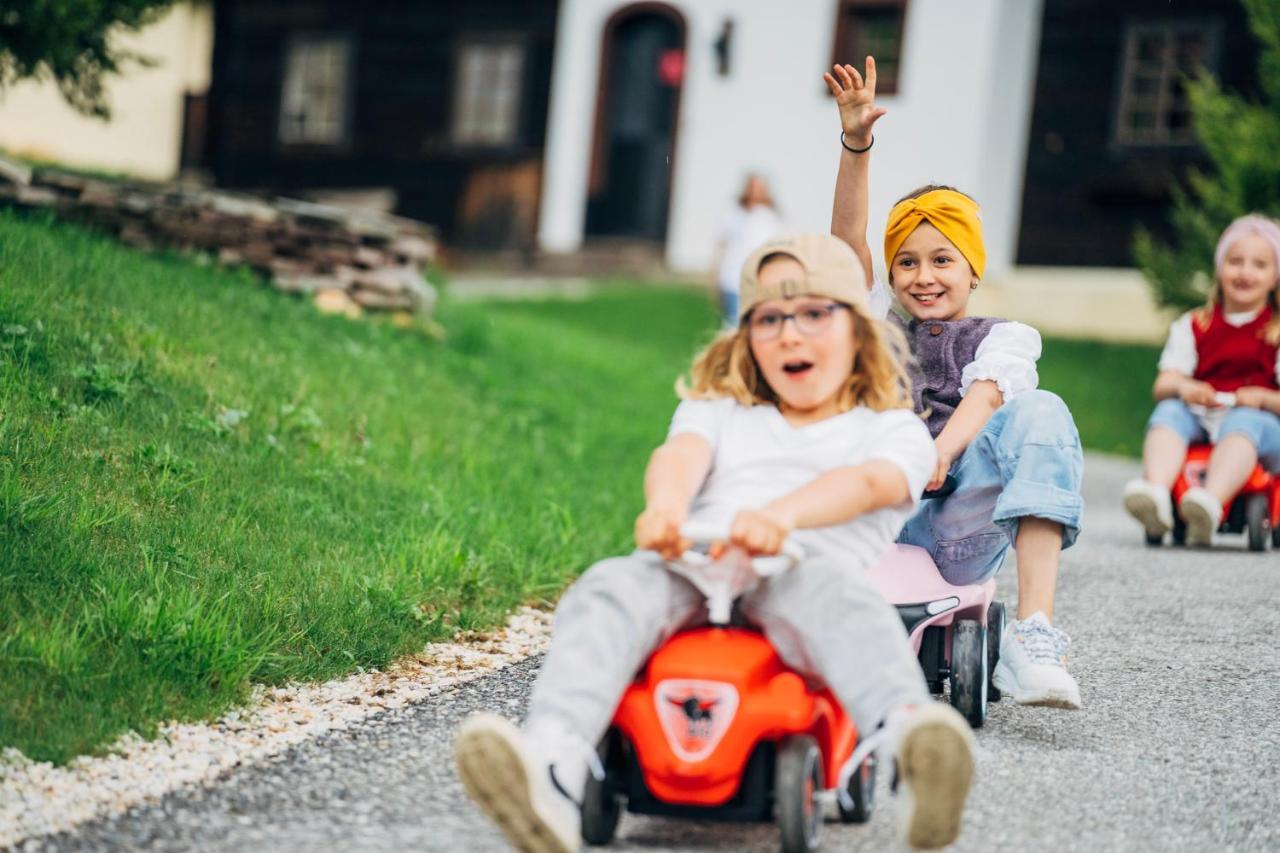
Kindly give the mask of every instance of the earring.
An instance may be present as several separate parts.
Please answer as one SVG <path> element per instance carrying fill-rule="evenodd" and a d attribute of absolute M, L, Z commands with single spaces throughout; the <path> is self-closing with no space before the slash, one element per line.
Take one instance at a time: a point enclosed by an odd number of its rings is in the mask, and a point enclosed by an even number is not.
<path fill-rule="evenodd" d="M 971 291 L 976 290 L 979 284 L 978 280 L 974 280 L 970 285 L 970 289 Z"/>

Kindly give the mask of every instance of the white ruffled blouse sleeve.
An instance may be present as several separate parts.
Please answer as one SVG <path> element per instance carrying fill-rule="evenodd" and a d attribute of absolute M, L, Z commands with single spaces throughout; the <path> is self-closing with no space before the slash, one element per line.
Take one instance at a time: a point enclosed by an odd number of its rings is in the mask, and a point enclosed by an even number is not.
<path fill-rule="evenodd" d="M 1171 326 L 1167 340 L 1159 358 L 1158 369 L 1175 371 L 1190 376 L 1194 375 L 1199 361 L 1192 328 L 1192 317 L 1190 311 L 1179 317 Z"/>
<path fill-rule="evenodd" d="M 879 280 L 875 280 L 868 294 L 868 306 L 873 317 L 883 320 L 887 318 L 894 302 L 894 296 L 887 286 Z"/>
<path fill-rule="evenodd" d="M 1038 386 L 1036 363 L 1042 352 L 1040 332 L 1025 324 L 1007 321 L 995 324 L 977 348 L 974 360 L 963 368 L 961 376 L 961 391 L 962 397 L 973 382 L 983 380 L 995 381 L 1005 402 Z"/>

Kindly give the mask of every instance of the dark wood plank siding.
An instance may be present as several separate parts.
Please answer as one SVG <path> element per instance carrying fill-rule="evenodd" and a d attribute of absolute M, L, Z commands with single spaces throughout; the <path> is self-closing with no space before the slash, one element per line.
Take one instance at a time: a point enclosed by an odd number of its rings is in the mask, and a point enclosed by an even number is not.
<path fill-rule="evenodd" d="M 495 166 L 527 165 L 542 160 L 558 0 L 428 0 L 364 0 L 357 2 L 282 0 L 219 0 L 215 5 L 215 42 L 211 100 L 209 160 L 219 186 L 289 191 L 318 188 L 388 186 L 398 191 L 398 212 L 436 224 L 449 236 L 457 228 L 458 202 L 474 172 Z M 349 142 L 338 146 L 287 146 L 278 141 L 279 114 L 287 43 L 292 34 L 349 33 L 354 49 Z M 527 45 L 518 141 L 502 148 L 457 146 L 451 141 L 456 53 L 462 40 L 485 36 L 514 37 Z"/>
<path fill-rule="evenodd" d="M 1228 0 L 1045 0 L 1034 107 L 1029 140 L 1017 258 L 1019 264 L 1132 266 L 1131 246 L 1134 229 L 1139 223 L 1166 237 L 1170 189 L 1190 168 L 1207 164 L 1202 151 L 1194 146 L 1162 147 L 1121 146 L 1113 143 L 1127 25 L 1131 22 L 1192 21 L 1221 30 L 1215 73 L 1228 89 L 1253 93 L 1257 50 L 1238 2 Z"/>

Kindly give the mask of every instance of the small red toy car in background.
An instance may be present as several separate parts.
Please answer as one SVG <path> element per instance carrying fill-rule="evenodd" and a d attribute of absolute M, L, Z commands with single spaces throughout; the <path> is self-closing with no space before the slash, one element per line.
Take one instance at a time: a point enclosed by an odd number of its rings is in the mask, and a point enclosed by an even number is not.
<path fill-rule="evenodd" d="M 1272 476 L 1259 464 L 1236 496 L 1225 509 L 1219 532 L 1228 533 L 1247 532 L 1249 551 L 1265 551 L 1269 541 L 1274 546 L 1280 549 L 1280 476 Z M 1179 545 L 1185 544 L 1186 524 L 1177 509 L 1183 495 L 1189 488 L 1203 486 L 1213 446 L 1206 444 L 1196 444 L 1189 448 L 1182 470 L 1172 489 L 1174 524 L 1171 535 L 1173 543 Z M 1163 543 L 1163 536 L 1148 536 L 1146 542 L 1154 547 Z"/>

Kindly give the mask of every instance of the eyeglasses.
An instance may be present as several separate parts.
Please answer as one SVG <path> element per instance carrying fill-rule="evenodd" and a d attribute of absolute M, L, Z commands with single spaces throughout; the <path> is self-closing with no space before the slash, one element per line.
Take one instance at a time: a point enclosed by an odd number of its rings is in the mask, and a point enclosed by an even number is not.
<path fill-rule="evenodd" d="M 803 335 L 809 337 L 820 335 L 830 326 L 833 315 L 838 311 L 849 307 L 839 303 L 815 303 L 802 305 L 794 313 L 786 313 L 778 310 L 752 311 L 747 319 L 749 334 L 753 341 L 770 341 L 779 337 L 787 320 L 794 320 L 797 330 Z"/>

